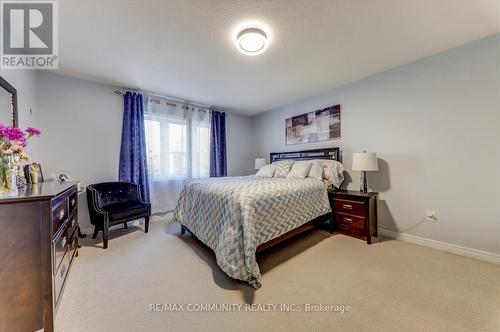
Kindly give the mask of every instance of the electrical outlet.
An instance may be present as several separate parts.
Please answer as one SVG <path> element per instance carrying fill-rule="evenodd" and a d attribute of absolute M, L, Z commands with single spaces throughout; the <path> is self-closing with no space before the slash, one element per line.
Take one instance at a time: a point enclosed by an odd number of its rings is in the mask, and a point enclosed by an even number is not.
<path fill-rule="evenodd" d="M 433 222 L 437 221 L 436 212 L 431 210 L 427 210 L 426 213 L 427 217 L 427 221 L 431 221 Z"/>

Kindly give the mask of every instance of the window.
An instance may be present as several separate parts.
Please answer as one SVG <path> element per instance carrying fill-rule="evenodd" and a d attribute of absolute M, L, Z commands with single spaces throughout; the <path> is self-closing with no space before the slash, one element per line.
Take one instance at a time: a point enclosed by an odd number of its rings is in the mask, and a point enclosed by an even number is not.
<path fill-rule="evenodd" d="M 171 104 L 164 101 L 155 101 L 149 100 L 145 117 L 145 127 L 148 158 L 148 170 L 152 181 L 170 180 L 203 177 L 209 177 L 209 141 L 210 137 L 209 124 L 209 111 L 195 108 L 190 106 L 186 107 Z"/>

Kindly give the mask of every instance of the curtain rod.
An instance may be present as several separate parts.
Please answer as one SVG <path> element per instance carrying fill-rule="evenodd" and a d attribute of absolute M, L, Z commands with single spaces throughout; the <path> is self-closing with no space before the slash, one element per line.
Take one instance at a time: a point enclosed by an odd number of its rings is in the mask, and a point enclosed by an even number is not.
<path fill-rule="evenodd" d="M 120 88 L 113 91 L 116 95 L 124 95 L 126 91 L 137 92 L 135 93 L 140 93 L 148 97 L 159 98 L 177 105 L 178 104 L 185 106 L 191 105 L 210 110 L 216 110 L 225 112 L 221 108 L 205 104 L 198 103 L 185 100 L 167 96 L 153 93 L 146 91 L 134 89 L 124 88 Z"/>

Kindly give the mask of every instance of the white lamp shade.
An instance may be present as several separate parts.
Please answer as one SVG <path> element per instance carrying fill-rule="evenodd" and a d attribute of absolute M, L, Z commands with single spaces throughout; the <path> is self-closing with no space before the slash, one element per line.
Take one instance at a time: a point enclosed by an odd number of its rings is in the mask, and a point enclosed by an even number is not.
<path fill-rule="evenodd" d="M 255 158 L 255 167 L 253 167 L 257 170 L 260 169 L 265 165 L 267 164 L 266 158 Z"/>
<path fill-rule="evenodd" d="M 364 152 L 360 153 L 354 153 L 353 156 L 352 170 L 359 171 L 378 171 L 378 162 L 376 153 Z"/>

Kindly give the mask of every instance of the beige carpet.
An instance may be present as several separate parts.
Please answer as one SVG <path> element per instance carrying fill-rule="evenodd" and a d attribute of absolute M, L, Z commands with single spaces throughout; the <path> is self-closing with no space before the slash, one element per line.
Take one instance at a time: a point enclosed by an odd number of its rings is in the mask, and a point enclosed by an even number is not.
<path fill-rule="evenodd" d="M 280 330 L 305 331 L 315 330 L 334 331 L 500 331 L 500 266 L 394 240 L 383 240 L 370 246 L 360 240 L 341 235 L 330 236 L 326 231 L 314 230 L 264 253 L 259 261 L 263 273 L 262 288 L 256 291 L 247 285 L 229 278 L 217 267 L 213 253 L 188 235 L 180 236 L 180 226 L 162 221 L 153 222 L 149 234 L 145 234 L 137 227 L 112 231 L 108 250 L 102 250 L 100 241 L 85 240 L 72 269 L 56 319 L 56 331 L 276 331 Z M 231 304 L 292 304 L 302 312 L 150 312 L 151 303 L 178 304 L 222 303 Z M 304 312 L 306 304 L 339 304 L 351 306 L 351 312 Z"/>

